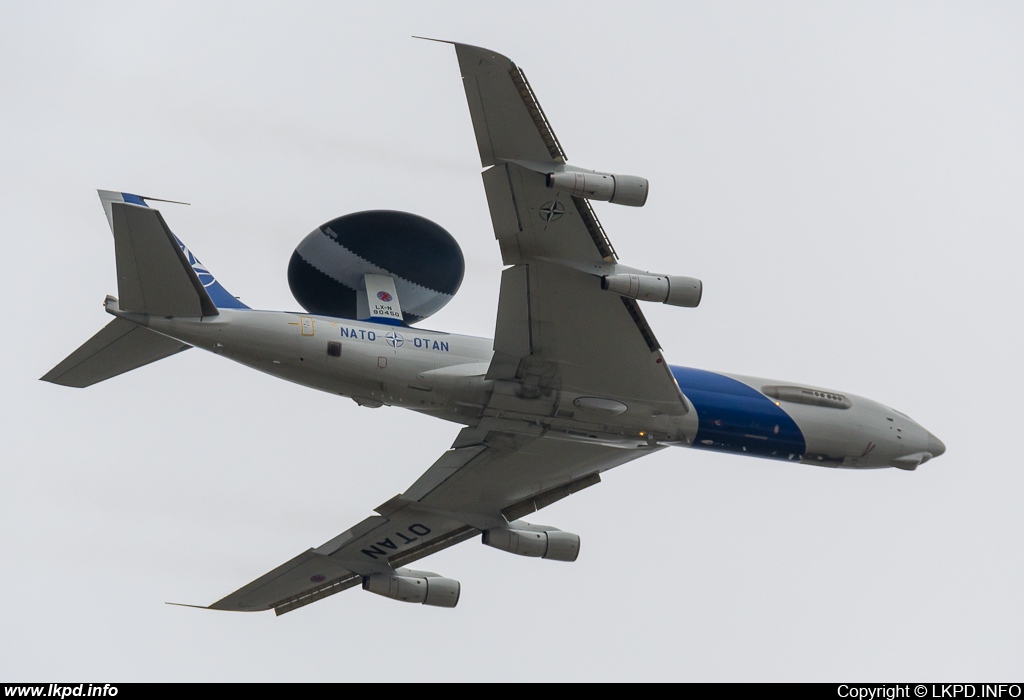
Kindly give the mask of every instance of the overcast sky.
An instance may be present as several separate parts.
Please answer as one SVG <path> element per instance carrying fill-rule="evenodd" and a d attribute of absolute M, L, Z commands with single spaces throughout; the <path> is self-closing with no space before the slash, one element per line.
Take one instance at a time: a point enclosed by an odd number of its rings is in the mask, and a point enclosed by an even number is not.
<path fill-rule="evenodd" d="M 1021 373 L 1024 206 L 1024 7 L 1019 3 L 526 3 L 4 3 L 0 4 L 0 231 L 11 255 L 0 283 L 8 312 L 0 355 L 0 600 L 0 680 L 329 680 L 1003 680 L 1020 676 L 1024 647 Z M 501 265 L 479 176 L 479 160 L 453 48 L 411 38 L 412 34 L 452 39 L 501 51 L 524 68 L 572 164 L 649 177 L 652 193 L 644 209 L 594 205 L 624 263 L 705 281 L 700 308 L 643 307 L 668 357 L 675 364 L 809 383 L 867 396 L 905 412 L 946 442 L 948 453 L 914 472 L 832 470 L 672 448 L 610 472 L 601 485 L 543 510 L 535 519 L 582 535 L 582 554 L 574 565 L 515 557 L 471 541 L 426 559 L 421 566 L 463 582 L 456 610 L 412 606 L 351 590 L 286 615 L 221 613 L 167 606 L 165 600 L 207 605 L 308 548 L 339 534 L 406 487 L 449 446 L 459 427 L 395 408 L 372 409 L 273 379 L 196 349 L 82 391 L 37 380 L 109 320 L 100 303 L 116 289 L 112 240 L 95 189 L 113 189 L 190 202 L 160 207 L 172 228 L 232 292 L 255 308 L 296 310 L 284 273 L 293 248 L 310 230 L 341 214 L 375 207 L 412 211 L 438 222 L 460 241 L 468 266 L 462 290 L 426 327 L 491 337 Z"/>

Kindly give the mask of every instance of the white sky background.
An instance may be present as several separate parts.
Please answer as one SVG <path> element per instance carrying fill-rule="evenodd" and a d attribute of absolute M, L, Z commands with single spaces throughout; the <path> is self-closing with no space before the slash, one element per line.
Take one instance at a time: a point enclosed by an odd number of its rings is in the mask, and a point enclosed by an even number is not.
<path fill-rule="evenodd" d="M 0 230 L 10 258 L 0 284 L 7 311 L 0 361 L 0 567 L 0 680 L 1003 680 L 1020 676 L 1024 626 L 1020 433 L 1024 128 L 1024 10 L 1019 3 L 505 3 L 109 4 L 8 2 L 0 5 Z M 650 177 L 652 194 L 643 210 L 598 203 L 596 210 L 625 264 L 703 278 L 706 294 L 699 310 L 643 306 L 659 340 L 674 363 L 817 384 L 873 398 L 907 413 L 946 442 L 948 453 L 915 472 L 833 470 L 671 449 L 610 472 L 602 483 L 533 517 L 583 536 L 582 557 L 571 565 L 514 557 L 470 541 L 420 563 L 464 584 L 454 611 L 408 605 L 352 590 L 286 615 L 217 613 L 167 606 L 164 601 L 207 604 L 353 525 L 408 485 L 449 445 L 459 427 L 395 408 L 370 410 L 192 351 L 82 391 L 53 386 L 37 379 L 108 321 L 100 302 L 116 289 L 112 241 L 95 189 L 105 187 L 193 203 L 161 207 L 171 227 L 231 291 L 256 308 L 297 309 L 284 275 L 291 250 L 307 232 L 335 216 L 372 207 L 407 210 L 435 220 L 459 239 L 469 267 L 461 292 L 425 327 L 491 336 L 501 267 L 479 177 L 479 161 L 453 49 L 412 39 L 411 34 L 459 40 L 501 51 L 523 67 L 573 164 Z"/>

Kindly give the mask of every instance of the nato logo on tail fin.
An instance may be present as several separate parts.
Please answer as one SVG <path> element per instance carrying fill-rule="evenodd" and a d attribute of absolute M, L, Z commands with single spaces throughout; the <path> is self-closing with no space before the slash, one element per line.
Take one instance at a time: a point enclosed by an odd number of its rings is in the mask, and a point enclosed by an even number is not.
<path fill-rule="evenodd" d="M 242 309 L 249 309 L 249 307 L 227 291 L 176 235 L 172 233 L 174 239 L 187 259 L 216 308 Z M 112 204 L 117 203 L 125 203 L 144 207 L 148 207 L 147 201 L 156 201 L 183 204 L 187 203 L 169 200 L 143 196 L 122 192 L 99 190 L 99 195 L 112 231 L 114 226 L 113 221 Z"/>
<path fill-rule="evenodd" d="M 100 190 L 99 195 L 114 238 L 119 298 L 107 297 L 105 308 L 110 314 L 147 314 L 160 316 L 209 317 L 218 315 L 218 308 L 249 309 L 224 289 L 207 269 L 168 228 L 159 211 L 148 206 L 144 197 L 128 193 Z M 188 349 L 189 345 L 167 337 L 123 318 L 116 318 L 43 377 L 44 381 L 75 387 L 86 387 Z"/>
<path fill-rule="evenodd" d="M 219 308 L 244 309 L 251 309 L 227 291 L 176 235 L 176 241 L 215 305 Z"/>

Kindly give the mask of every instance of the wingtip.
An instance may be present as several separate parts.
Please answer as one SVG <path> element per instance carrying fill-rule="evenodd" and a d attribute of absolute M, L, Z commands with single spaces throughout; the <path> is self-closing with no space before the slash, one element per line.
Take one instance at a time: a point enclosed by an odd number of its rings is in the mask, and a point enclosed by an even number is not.
<path fill-rule="evenodd" d="M 180 603 L 172 602 L 165 602 L 166 606 L 167 605 L 192 608 L 198 609 L 207 610 L 213 609 L 208 606 L 204 606 L 189 604 Z"/>
<path fill-rule="evenodd" d="M 413 34 L 411 38 L 434 42 L 455 45 L 458 43 L 453 41 L 434 38 L 414 35 Z"/>

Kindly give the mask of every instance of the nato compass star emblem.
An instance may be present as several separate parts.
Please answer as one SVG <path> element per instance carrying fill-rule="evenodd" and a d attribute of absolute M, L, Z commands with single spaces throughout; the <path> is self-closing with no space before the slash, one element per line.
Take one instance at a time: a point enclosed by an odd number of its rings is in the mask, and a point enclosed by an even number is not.
<path fill-rule="evenodd" d="M 395 348 L 401 347 L 404 343 L 404 337 L 399 333 L 391 331 L 386 334 L 385 338 L 387 343 L 391 346 Z"/>
<path fill-rule="evenodd" d="M 545 204 L 540 208 L 538 212 L 541 218 L 546 223 L 550 223 L 559 219 L 564 213 L 564 206 L 556 200 Z"/>

